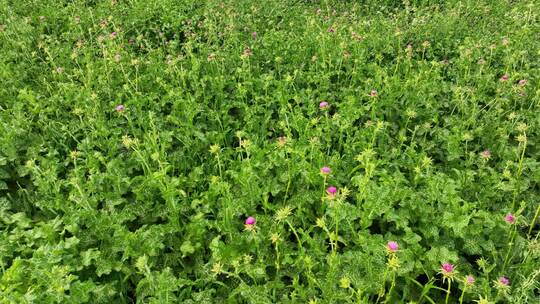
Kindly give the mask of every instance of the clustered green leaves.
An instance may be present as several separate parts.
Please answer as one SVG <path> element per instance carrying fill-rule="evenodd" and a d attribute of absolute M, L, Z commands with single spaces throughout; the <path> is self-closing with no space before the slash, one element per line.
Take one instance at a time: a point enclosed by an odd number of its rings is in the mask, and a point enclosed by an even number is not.
<path fill-rule="evenodd" d="M 444 303 L 472 302 L 533 303 L 540 300 L 540 115 L 539 58 L 540 6 L 537 1 L 284 1 L 220 0 L 200 1 L 154 0 L 114 1 L 0 0 L 0 303 Z M 443 262 L 455 265 L 455 280 L 444 282 L 439 270 Z M 385 246 L 389 240 L 398 242 L 400 249 L 390 254 Z M 496 283 L 501 275 L 510 279 L 509 287 Z M 338 187 L 336 196 L 326 194 L 328 185 Z M 256 217 L 256 225 L 243 225 L 248 216 Z M 323 165 L 333 169 L 329 175 L 320 174 Z M 516 216 L 513 224 L 504 220 L 507 213 Z M 473 275 L 475 283 L 468 286 L 464 276 Z M 321 101 L 329 102 L 327 109 L 318 108 Z"/>

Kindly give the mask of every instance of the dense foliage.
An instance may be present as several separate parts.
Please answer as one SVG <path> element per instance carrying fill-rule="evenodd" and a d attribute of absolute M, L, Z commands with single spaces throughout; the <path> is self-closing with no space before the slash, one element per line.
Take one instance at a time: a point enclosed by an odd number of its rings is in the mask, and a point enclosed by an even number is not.
<path fill-rule="evenodd" d="M 537 303 L 540 299 L 540 77 L 540 3 L 533 0 L 392 1 L 166 0 L 101 1 L 97 0 L 0 0 L 0 303 L 446 303 Z"/>

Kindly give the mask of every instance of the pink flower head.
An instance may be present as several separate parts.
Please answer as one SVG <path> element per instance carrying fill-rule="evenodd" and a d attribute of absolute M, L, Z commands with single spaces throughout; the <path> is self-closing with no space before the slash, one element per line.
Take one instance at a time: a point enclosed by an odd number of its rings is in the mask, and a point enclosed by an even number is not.
<path fill-rule="evenodd" d="M 256 39 L 257 37 L 257 32 L 254 31 L 254 33 L 253 31 L 251 35 L 253 39 Z"/>
<path fill-rule="evenodd" d="M 393 253 L 394 253 L 398 250 L 399 246 L 397 242 L 393 241 L 389 241 L 386 246 L 386 247 L 388 251 L 388 252 Z"/>
<path fill-rule="evenodd" d="M 507 81 L 509 78 L 510 77 L 506 74 L 505 74 L 501 76 L 500 81 Z"/>
<path fill-rule="evenodd" d="M 518 84 L 521 86 L 523 86 L 527 84 L 527 80 L 526 79 L 523 79 L 519 80 Z"/>
<path fill-rule="evenodd" d="M 245 220 L 245 224 L 249 226 L 251 226 L 255 224 L 256 223 L 256 219 L 255 218 L 250 216 L 251 217 L 249 217 Z"/>
<path fill-rule="evenodd" d="M 329 174 L 331 173 L 331 169 L 330 168 L 325 166 L 326 167 L 322 167 L 320 170 L 321 173 L 327 175 L 325 174 Z"/>
<path fill-rule="evenodd" d="M 465 283 L 468 285 L 470 285 L 474 284 L 475 280 L 475 278 L 471 275 L 467 275 L 465 278 Z"/>
<path fill-rule="evenodd" d="M 324 109 L 328 108 L 329 104 L 327 103 L 329 102 L 323 101 L 321 103 L 320 101 L 319 107 L 320 109 Z"/>
<path fill-rule="evenodd" d="M 454 271 L 454 265 L 450 263 L 443 263 L 441 267 L 441 272 L 442 270 L 443 275 L 449 275 L 453 273 Z"/>
<path fill-rule="evenodd" d="M 377 97 L 378 93 L 376 90 L 372 90 L 370 93 L 370 96 L 373 97 Z"/>
<path fill-rule="evenodd" d="M 125 110 L 125 106 L 121 104 L 120 104 L 116 106 L 115 109 L 117 112 L 123 112 Z"/>
<path fill-rule="evenodd" d="M 484 151 L 480 153 L 480 156 L 485 159 L 489 159 L 491 156 L 491 151 L 487 149 L 485 150 Z"/>
<path fill-rule="evenodd" d="M 117 36 L 117 32 L 113 31 L 110 35 L 111 38 L 115 38 Z"/>
<path fill-rule="evenodd" d="M 333 186 L 329 186 L 331 187 L 328 187 L 326 191 L 327 191 L 328 195 L 332 197 L 336 194 L 337 190 L 337 188 Z"/>
<path fill-rule="evenodd" d="M 505 221 L 509 224 L 514 224 L 515 222 L 515 218 L 513 214 L 509 213 L 510 214 L 507 214 L 504 218 Z"/>
<path fill-rule="evenodd" d="M 504 276 L 502 276 L 498 279 L 498 283 L 502 286 L 505 287 L 509 286 L 510 282 L 510 280 Z"/>
<path fill-rule="evenodd" d="M 334 33 L 335 31 L 336 30 L 332 27 L 328 28 L 327 32 L 328 30 L 328 33 Z"/>

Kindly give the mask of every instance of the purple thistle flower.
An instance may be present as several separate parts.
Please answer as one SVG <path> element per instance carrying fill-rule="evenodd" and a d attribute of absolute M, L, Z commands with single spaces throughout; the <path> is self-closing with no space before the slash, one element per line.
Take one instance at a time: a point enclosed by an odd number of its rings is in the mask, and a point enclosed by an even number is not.
<path fill-rule="evenodd" d="M 113 31 L 110 35 L 111 38 L 115 38 L 117 36 L 117 32 Z"/>
<path fill-rule="evenodd" d="M 518 84 L 521 86 L 523 86 L 527 84 L 527 80 L 526 79 L 523 79 L 519 80 Z"/>
<path fill-rule="evenodd" d="M 249 226 L 251 226 L 255 224 L 256 223 L 256 219 L 255 218 L 250 216 L 251 217 L 249 217 L 245 220 L 245 224 Z"/>
<path fill-rule="evenodd" d="M 251 35 L 253 39 L 256 39 L 257 37 L 257 32 L 254 31 L 254 33 L 253 31 Z"/>
<path fill-rule="evenodd" d="M 320 170 L 321 173 L 326 175 L 327 174 L 331 173 L 331 169 L 330 168 L 325 166 L 326 167 L 322 167 Z"/>
<path fill-rule="evenodd" d="M 465 283 L 468 285 L 470 285 L 474 284 L 475 280 L 475 278 L 471 275 L 467 275 L 465 278 Z"/>
<path fill-rule="evenodd" d="M 334 33 L 335 31 L 336 30 L 332 27 L 329 27 L 327 31 L 329 32 L 327 33 Z"/>
<path fill-rule="evenodd" d="M 373 90 L 370 92 L 370 96 L 372 97 L 376 97 L 378 94 L 379 93 L 375 90 Z"/>
<path fill-rule="evenodd" d="M 504 276 L 502 276 L 498 279 L 498 283 L 502 286 L 505 287 L 509 286 L 510 282 L 510 280 Z"/>
<path fill-rule="evenodd" d="M 120 104 L 116 106 L 115 109 L 117 112 L 123 112 L 125 110 L 125 106 L 121 104 Z"/>
<path fill-rule="evenodd" d="M 505 221 L 509 224 L 514 224 L 515 222 L 515 218 L 513 214 L 509 213 L 510 214 L 507 214 L 504 218 Z"/>
<path fill-rule="evenodd" d="M 337 188 L 333 186 L 329 186 L 331 187 L 328 187 L 326 191 L 327 191 L 328 195 L 332 197 L 335 196 L 336 192 L 337 192 Z"/>
<path fill-rule="evenodd" d="M 453 273 L 454 271 L 454 265 L 450 263 L 443 263 L 441 267 L 441 268 L 443 275 L 448 275 Z"/>
<path fill-rule="evenodd" d="M 321 103 L 320 101 L 319 108 L 321 109 L 325 109 L 329 106 L 328 102 L 324 101 L 322 101 Z"/>
<path fill-rule="evenodd" d="M 506 74 L 505 74 L 501 76 L 500 81 L 504 81 L 503 82 L 508 80 L 509 78 L 510 77 Z"/>
<path fill-rule="evenodd" d="M 386 247 L 388 251 L 388 252 L 393 253 L 394 253 L 398 250 L 399 246 L 397 242 L 393 241 L 389 241 L 386 246 Z"/>

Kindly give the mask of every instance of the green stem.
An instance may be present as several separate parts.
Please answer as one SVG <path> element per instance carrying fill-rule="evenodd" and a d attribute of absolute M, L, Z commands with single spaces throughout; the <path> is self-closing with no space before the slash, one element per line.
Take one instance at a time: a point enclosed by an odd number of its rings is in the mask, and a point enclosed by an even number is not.
<path fill-rule="evenodd" d="M 464 289 L 462 291 L 460 298 L 459 303 L 462 304 L 463 302 L 464 295 L 467 287 L 467 285 L 465 285 Z"/>
<path fill-rule="evenodd" d="M 388 293 L 387 294 L 386 299 L 385 297 L 385 302 L 383 303 L 387 303 L 389 299 L 390 300 L 392 292 L 393 292 L 393 289 L 395 285 L 395 281 L 396 277 L 395 273 L 392 273 L 392 282 Z"/>
<path fill-rule="evenodd" d="M 220 178 L 223 178 L 222 173 L 222 168 L 220 159 L 219 154 L 219 153 L 216 155 L 217 159 L 219 172 Z"/>
<path fill-rule="evenodd" d="M 385 290 L 386 280 L 388 268 L 388 265 L 385 269 L 383 276 L 383 285 L 380 292 L 379 293 L 377 298 L 376 303 L 378 303 L 382 295 L 384 295 Z"/>
<path fill-rule="evenodd" d="M 538 207 L 531 223 L 529 229 L 528 233 L 527 235 L 529 239 L 530 237 L 530 235 L 535 224 L 537 218 L 538 218 L 540 211 L 540 204 L 538 204 Z"/>
<path fill-rule="evenodd" d="M 447 293 L 445 300 L 445 304 L 447 304 L 449 299 L 451 288 L 451 281 L 449 278 L 448 282 L 448 286 Z"/>
<path fill-rule="evenodd" d="M 512 247 L 513 243 L 516 233 L 516 229 L 514 228 L 511 234 L 509 243 L 508 244 L 508 248 L 507 252 L 505 256 L 504 262 L 502 270 L 504 273 L 504 271 L 506 268 L 507 264 L 509 260 L 510 252 L 512 251 Z"/>
<path fill-rule="evenodd" d="M 301 250 L 303 251 L 303 247 L 302 242 L 296 231 L 293 226 L 292 226 L 288 220 L 286 221 L 288 225 L 297 239 L 299 245 Z"/>
<path fill-rule="evenodd" d="M 516 178 L 516 182 L 519 182 L 519 180 L 523 170 L 523 164 L 524 156 L 526 149 L 527 144 L 526 140 L 523 144 L 523 147 L 519 160 L 518 168 Z M 510 210 L 514 210 L 515 208 L 515 204 L 517 195 L 519 191 L 519 184 L 517 189 L 515 189 L 514 196 L 512 204 L 512 209 Z"/>
<path fill-rule="evenodd" d="M 334 219 L 335 221 L 336 230 L 335 231 L 335 243 L 334 250 L 335 250 L 334 254 L 336 254 L 338 249 L 338 238 L 339 240 L 338 231 L 338 223 L 337 214 Z M 336 213 L 335 211 L 337 210 L 334 210 L 334 214 Z"/>

